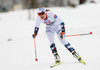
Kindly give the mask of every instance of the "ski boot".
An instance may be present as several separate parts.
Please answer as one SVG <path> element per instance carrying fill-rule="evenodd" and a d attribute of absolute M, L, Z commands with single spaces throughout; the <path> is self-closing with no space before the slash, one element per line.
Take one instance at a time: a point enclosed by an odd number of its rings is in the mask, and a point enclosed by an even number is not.
<path fill-rule="evenodd" d="M 82 60 L 80 55 L 78 53 L 77 54 L 75 50 L 72 50 L 71 52 L 74 57 L 80 61 Z"/>
<path fill-rule="evenodd" d="M 77 51 L 73 50 L 72 53 L 73 56 L 80 62 L 85 65 L 86 63 L 82 60 L 81 56 L 77 53 L 75 52 Z"/>
<path fill-rule="evenodd" d="M 55 59 L 55 63 L 59 63 L 60 61 L 60 57 L 56 51 L 55 53 L 53 53 Z"/>

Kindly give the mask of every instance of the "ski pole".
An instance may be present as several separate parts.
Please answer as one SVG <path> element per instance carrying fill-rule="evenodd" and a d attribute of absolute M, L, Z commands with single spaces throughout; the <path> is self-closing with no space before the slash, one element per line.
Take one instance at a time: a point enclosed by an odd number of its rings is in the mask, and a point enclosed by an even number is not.
<path fill-rule="evenodd" d="M 36 46 L 35 37 L 34 39 L 34 43 L 35 55 L 35 61 L 38 61 L 37 57 Z"/>
<path fill-rule="evenodd" d="M 80 34 L 70 35 L 66 35 L 66 37 L 78 36 L 87 35 L 94 34 L 91 32 L 89 33 Z"/>

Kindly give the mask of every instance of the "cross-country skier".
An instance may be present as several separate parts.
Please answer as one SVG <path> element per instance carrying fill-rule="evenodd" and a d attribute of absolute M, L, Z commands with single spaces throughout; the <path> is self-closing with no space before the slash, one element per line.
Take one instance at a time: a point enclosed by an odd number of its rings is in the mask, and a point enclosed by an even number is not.
<path fill-rule="evenodd" d="M 46 9 L 47 8 L 39 8 L 37 13 L 38 15 L 36 22 L 35 29 L 34 30 L 34 34 L 32 35 L 34 39 L 36 36 L 37 36 L 40 24 L 42 23 L 46 24 L 46 33 L 50 43 L 50 47 L 55 58 L 55 63 L 61 62 L 60 61 L 60 56 L 58 54 L 54 40 L 54 34 L 56 33 L 58 37 L 61 42 L 72 54 L 74 56 L 80 61 L 81 57 L 80 58 L 79 54 L 77 54 L 75 50 L 71 45 L 70 43 L 65 40 L 65 27 L 64 23 L 61 18 L 51 11 Z"/>

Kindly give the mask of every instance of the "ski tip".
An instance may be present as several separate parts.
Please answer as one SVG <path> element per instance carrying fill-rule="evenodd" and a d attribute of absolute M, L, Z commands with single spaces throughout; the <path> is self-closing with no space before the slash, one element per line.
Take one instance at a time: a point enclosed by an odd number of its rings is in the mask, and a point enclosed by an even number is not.
<path fill-rule="evenodd" d="M 85 61 L 83 64 L 86 65 Z"/>
<path fill-rule="evenodd" d="M 81 63 L 85 65 L 87 64 L 82 60 Z"/>
<path fill-rule="evenodd" d="M 53 68 L 53 66 L 50 66 L 50 68 Z"/>
<path fill-rule="evenodd" d="M 52 66 L 49 67 L 52 68 Z"/>

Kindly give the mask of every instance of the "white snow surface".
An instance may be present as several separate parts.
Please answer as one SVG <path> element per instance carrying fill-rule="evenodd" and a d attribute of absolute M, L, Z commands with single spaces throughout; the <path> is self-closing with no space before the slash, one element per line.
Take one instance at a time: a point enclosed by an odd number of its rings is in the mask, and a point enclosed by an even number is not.
<path fill-rule="evenodd" d="M 86 65 L 84 65 L 78 62 L 71 54 L 60 42 L 58 39 L 56 33 L 55 36 L 55 41 L 58 52 L 60 56 L 61 61 L 64 61 L 64 63 L 55 67 L 51 69 L 50 66 L 54 64 L 54 57 L 51 52 L 50 46 L 45 32 L 45 24 L 41 24 L 38 35 L 35 40 L 36 40 L 36 44 L 37 56 L 38 60 L 36 63 L 35 58 L 34 41 L 32 37 L 32 35 L 34 32 L 35 21 L 37 14 L 35 9 L 31 12 L 33 12 L 31 16 L 35 17 L 34 18 L 33 20 L 28 20 L 28 12 L 27 10 L 12 12 L 4 13 L 0 13 L 0 70 L 100 70 L 100 47 L 100 3 L 96 3 L 94 4 L 88 4 L 77 6 L 76 8 L 64 7 L 60 7 L 48 8 L 53 11 L 57 14 L 57 15 L 61 17 L 65 23 L 66 27 L 66 35 L 77 34 L 93 32 L 93 35 L 81 36 L 74 37 L 76 36 L 70 37 L 66 37 L 66 40 L 71 43 L 71 44 L 80 55 L 82 58 L 86 63 Z"/>

